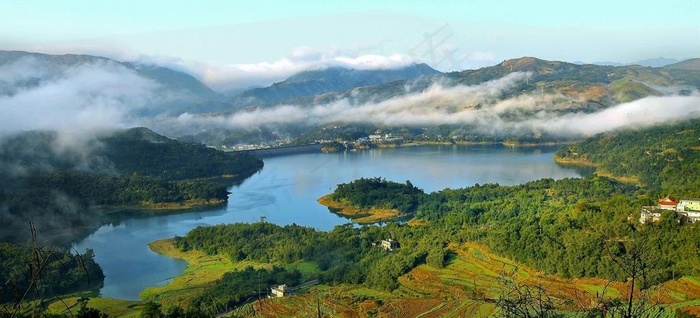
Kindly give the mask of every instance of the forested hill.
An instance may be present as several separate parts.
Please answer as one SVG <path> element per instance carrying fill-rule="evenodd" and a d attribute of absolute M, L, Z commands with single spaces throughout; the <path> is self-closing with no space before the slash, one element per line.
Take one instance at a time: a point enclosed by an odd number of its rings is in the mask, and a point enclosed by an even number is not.
<path fill-rule="evenodd" d="M 261 169 L 263 165 L 262 161 L 246 153 L 227 153 L 194 143 L 184 143 L 161 136 L 146 128 L 133 128 L 98 140 L 104 144 L 97 151 L 97 155 L 102 155 L 110 160 L 119 173 L 137 173 L 161 178 L 167 180 L 176 180 L 225 176 L 240 178 L 246 178 Z"/>
<path fill-rule="evenodd" d="M 398 81 L 409 80 L 441 74 L 440 72 L 425 64 L 414 64 L 397 69 L 375 70 L 361 70 L 338 67 L 333 67 L 321 70 L 314 70 L 306 71 L 296 74 L 281 82 L 275 83 L 267 87 L 248 90 L 237 95 L 229 100 L 233 107 L 238 108 L 250 106 L 272 106 L 282 103 L 295 103 L 312 101 L 319 96 L 330 93 L 339 93 L 361 87 L 373 86 Z"/>
<path fill-rule="evenodd" d="M 662 125 L 649 128 L 605 133 L 562 149 L 556 153 L 557 160 L 562 162 L 583 163 L 596 165 L 599 173 L 612 175 L 634 181 L 638 181 L 641 185 L 661 195 L 670 195 L 676 197 L 700 197 L 700 180 L 698 176 L 700 172 L 700 119 L 692 119 L 673 124 Z"/>
<path fill-rule="evenodd" d="M 144 128 L 136 128 L 100 136 L 76 136 L 72 139 L 55 132 L 30 132 L 0 139 L 0 241 L 22 241 L 29 237 L 29 221 L 34 222 L 37 229 L 47 238 L 58 233 L 60 239 L 70 240 L 75 234 L 111 220 L 105 211 L 126 207 L 170 209 L 185 209 L 193 206 L 225 202 L 228 196 L 227 185 L 209 180 L 216 177 L 229 177 L 230 183 L 246 178 L 263 167 L 262 161 L 246 154 L 226 153 L 197 144 L 188 144 L 169 139 Z"/>

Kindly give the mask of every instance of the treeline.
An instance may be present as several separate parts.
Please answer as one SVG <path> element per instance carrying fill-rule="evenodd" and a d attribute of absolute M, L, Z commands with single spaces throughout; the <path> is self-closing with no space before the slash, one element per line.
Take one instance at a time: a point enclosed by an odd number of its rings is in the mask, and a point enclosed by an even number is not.
<path fill-rule="evenodd" d="M 0 161 L 5 166 L 0 169 L 0 174 L 6 174 L 10 177 L 20 177 L 25 175 L 56 171 L 79 171 L 105 175 L 127 175 L 135 173 L 168 181 L 227 176 L 243 179 L 251 175 L 263 167 L 262 161 L 244 153 L 228 153 L 209 148 L 201 144 L 184 143 L 161 136 L 146 128 L 134 128 L 100 136 L 87 136 L 86 140 L 66 141 L 56 132 L 48 131 L 33 131 L 0 139 Z"/>
<path fill-rule="evenodd" d="M 82 172 L 66 171 L 56 171 L 47 173 L 37 174 L 24 178 L 15 180 L 14 186 L 0 188 L 0 201 L 2 205 L 0 212 L 0 241 L 20 242 L 28 238 L 27 225 L 33 219 L 37 228 L 45 234 L 50 235 L 58 230 L 63 233 L 71 233 L 71 229 L 94 226 L 103 218 L 103 212 L 94 206 L 118 206 L 135 207 L 161 203 L 182 203 L 188 200 L 225 201 L 229 193 L 225 185 L 205 180 L 191 180 L 168 182 L 161 179 L 135 174 L 123 176 L 106 176 Z"/>
<path fill-rule="evenodd" d="M 201 199 L 208 200 L 212 199 L 225 200 L 229 193 L 225 185 L 199 179 L 183 181 L 168 182 L 158 178 L 134 174 L 122 176 L 103 176 L 92 174 L 76 172 L 53 172 L 29 177 L 24 186 L 33 191 L 46 191 L 59 189 L 67 195 L 79 198 L 92 205 L 136 205 L 146 203 L 181 202 L 187 200 Z"/>
<path fill-rule="evenodd" d="M 53 249 L 35 248 L 14 244 L 0 243 L 0 277 L 4 278 L 0 288 L 0 303 L 13 303 L 17 304 L 29 302 L 34 299 L 41 299 L 48 300 L 55 296 L 83 290 L 100 288 L 105 277 L 100 266 L 94 260 L 93 250 L 88 249 L 81 255 L 74 254 L 69 251 L 61 251 Z M 0 311 L 0 316 L 3 316 L 3 311 Z"/>
<path fill-rule="evenodd" d="M 655 192 L 659 195 L 668 195 L 676 197 L 700 197 L 700 178 L 697 177 L 700 170 L 700 119 L 692 119 L 677 123 L 663 125 L 642 129 L 619 131 L 601 134 L 582 142 L 563 148 L 556 153 L 557 157 L 565 160 L 584 161 L 595 164 L 601 171 L 611 173 L 616 176 L 637 178 L 643 186 Z"/>
<path fill-rule="evenodd" d="M 497 134 L 484 132 L 474 125 L 460 125 L 448 124 L 425 127 L 402 126 L 396 127 L 377 126 L 365 124 L 355 124 L 351 125 L 338 125 L 317 127 L 300 135 L 294 140 L 293 144 L 307 144 L 319 140 L 326 140 L 354 142 L 358 139 L 367 137 L 381 131 L 381 135 L 390 134 L 394 137 L 401 137 L 406 142 L 425 142 L 500 143 L 504 142 L 531 143 L 543 143 L 568 141 L 572 139 L 544 132 L 537 132 L 521 130 L 509 131 L 502 131 Z M 515 119 L 520 118 L 524 114 L 512 114 L 509 118 L 505 115 L 506 119 Z"/>
<path fill-rule="evenodd" d="M 254 224 L 232 224 L 196 228 L 183 237 L 176 237 L 176 246 L 184 250 L 196 249 L 211 255 L 220 254 L 235 260 L 250 260 L 262 262 L 277 262 L 283 264 L 288 264 L 299 261 L 308 261 L 316 263 L 321 271 L 319 278 L 322 282 L 363 284 L 383 290 L 391 290 L 398 287 L 396 279 L 416 266 L 425 262 L 428 257 L 434 260 L 430 266 L 442 266 L 447 253 L 444 248 L 446 241 L 419 228 L 413 229 L 404 225 L 390 224 L 384 227 L 371 227 L 356 228 L 349 225 L 336 227 L 329 233 L 295 225 L 281 226 L 268 223 L 256 223 Z M 376 245 L 383 239 L 394 238 L 400 242 L 402 248 L 389 254 Z"/>
<path fill-rule="evenodd" d="M 405 183 L 399 183 L 376 177 L 378 178 L 361 178 L 346 184 L 339 184 L 336 189 L 330 196 L 332 200 L 346 203 L 361 208 L 368 208 L 373 207 L 387 209 L 397 209 L 403 213 L 410 213 L 414 212 L 423 196 L 424 192 L 416 187 L 409 181 Z"/>

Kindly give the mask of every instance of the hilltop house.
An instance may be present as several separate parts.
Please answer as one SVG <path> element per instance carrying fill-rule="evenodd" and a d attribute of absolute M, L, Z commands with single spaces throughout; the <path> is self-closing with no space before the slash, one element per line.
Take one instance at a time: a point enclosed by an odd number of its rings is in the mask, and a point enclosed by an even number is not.
<path fill-rule="evenodd" d="M 700 220 L 700 199 L 685 199 L 677 200 L 671 197 L 665 197 L 667 198 L 660 199 L 657 206 L 642 206 L 639 222 L 643 224 L 647 222 L 659 222 L 661 215 L 664 211 L 673 211 L 676 215 L 676 221 L 680 223 L 688 222 L 693 223 Z"/>

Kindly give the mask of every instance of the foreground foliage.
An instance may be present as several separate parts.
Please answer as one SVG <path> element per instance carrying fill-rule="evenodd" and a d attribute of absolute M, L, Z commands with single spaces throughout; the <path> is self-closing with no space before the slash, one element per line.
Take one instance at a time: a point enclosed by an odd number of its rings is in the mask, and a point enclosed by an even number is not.
<path fill-rule="evenodd" d="M 82 255 L 56 249 L 33 246 L 22 246 L 14 244 L 0 243 L 0 277 L 3 277 L 3 283 L 0 287 L 0 304 L 4 304 L 0 309 L 0 315 L 21 315 L 25 310 L 26 304 L 36 303 L 41 309 L 44 301 L 52 299 L 57 296 L 80 291 L 100 288 L 105 277 L 101 268 L 94 260 L 93 250 L 88 249 Z"/>

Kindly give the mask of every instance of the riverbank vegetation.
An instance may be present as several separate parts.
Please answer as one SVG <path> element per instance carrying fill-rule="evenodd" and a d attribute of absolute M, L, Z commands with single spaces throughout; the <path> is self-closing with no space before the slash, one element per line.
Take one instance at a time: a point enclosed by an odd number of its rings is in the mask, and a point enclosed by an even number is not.
<path fill-rule="evenodd" d="M 397 209 L 390 209 L 373 207 L 366 209 L 358 208 L 348 203 L 332 200 L 328 194 L 318 199 L 317 202 L 322 205 L 328 207 L 330 211 L 341 216 L 349 218 L 355 223 L 362 224 L 370 224 L 394 220 L 401 216 L 401 212 Z"/>
<path fill-rule="evenodd" d="M 679 310 L 693 311 L 700 296 L 690 291 L 698 288 L 695 277 L 700 276 L 698 243 L 700 235 L 696 225 L 679 226 L 672 217 L 662 218 L 661 222 L 641 225 L 637 223 L 640 206 L 653 204 L 661 193 L 695 197 L 700 196 L 700 188 L 686 174 L 697 176 L 697 171 L 688 171 L 684 164 L 695 165 L 700 147 L 694 128 L 699 126 L 697 120 L 640 131 L 610 133 L 564 148 L 557 156 L 571 161 L 584 160 L 618 177 L 638 177 L 639 183 L 623 182 L 602 176 L 561 180 L 543 179 L 515 186 L 488 184 L 425 194 L 410 183 L 397 183 L 378 178 L 360 179 L 340 186 L 327 198 L 360 208 L 399 208 L 412 213 L 418 226 L 391 223 L 383 227 L 369 226 L 360 227 L 340 226 L 327 233 L 294 225 L 279 226 L 266 223 L 222 225 L 196 229 L 175 241 L 182 250 L 197 250 L 212 255 L 223 255 L 234 261 L 270 262 L 284 264 L 302 261 L 318 264 L 317 279 L 329 286 L 361 286 L 377 291 L 383 296 L 357 299 L 356 305 L 373 310 L 400 308 L 410 302 L 404 298 L 421 299 L 431 304 L 425 312 L 448 312 L 470 301 L 475 312 L 504 313 L 513 308 L 512 290 L 538 292 L 541 298 L 521 301 L 540 302 L 556 310 L 600 314 L 601 309 L 624 316 L 655 312 L 673 315 Z M 397 250 L 387 253 L 378 243 L 390 237 L 401 244 Z M 450 302 L 437 290 L 456 287 L 457 298 Z M 501 270 L 482 264 L 491 263 L 496 259 L 502 260 Z M 686 184 L 670 185 L 672 179 L 689 180 Z M 637 153 L 646 157 L 619 160 Z M 675 140 L 674 148 L 660 144 Z M 643 137 L 631 137 L 636 133 L 643 133 Z M 528 309 L 534 312 L 545 307 Z"/>
<path fill-rule="evenodd" d="M 395 209 L 406 214 L 414 212 L 423 196 L 424 192 L 416 187 L 409 181 L 403 183 L 399 183 L 376 177 L 378 178 L 363 178 L 347 183 L 339 184 L 333 193 L 328 196 L 330 200 L 347 204 L 362 209 L 376 208 L 387 209 Z"/>
<path fill-rule="evenodd" d="M 671 195 L 677 197 L 700 197 L 700 179 L 698 175 L 700 168 L 700 119 L 692 119 L 669 125 L 662 125 L 646 128 L 612 132 L 599 135 L 581 142 L 564 147 L 556 153 L 556 159 L 561 162 L 586 162 L 616 177 L 635 178 L 648 190 L 661 195 Z"/>
<path fill-rule="evenodd" d="M 229 185 L 215 180 L 223 177 L 228 182 L 239 182 L 262 168 L 262 161 L 245 154 L 230 154 L 208 148 L 203 145 L 181 143 L 159 135 L 145 128 L 136 128 L 93 136 L 74 136 L 76 140 L 67 140 L 56 132 L 34 131 L 3 137 L 0 141 L 0 243 L 0 277 L 3 283 L 0 287 L 0 304 L 4 304 L 0 316 L 17 308 L 43 306 L 43 302 L 59 296 L 101 287 L 104 277 L 101 269 L 95 262 L 93 252 L 88 250 L 81 256 L 70 250 L 70 241 L 106 223 L 119 221 L 123 211 L 179 210 L 202 206 L 220 204 L 227 200 Z M 42 299 L 37 306 L 33 299 Z M 25 242 L 30 242 L 31 247 L 26 247 Z"/>
<path fill-rule="evenodd" d="M 572 313 L 590 316 L 682 315 L 696 313 L 700 307 L 699 224 L 679 225 L 667 214 L 658 223 L 642 224 L 637 223 L 640 206 L 653 204 L 661 195 L 700 197 L 700 188 L 694 185 L 698 170 L 687 170 L 684 164 L 696 165 L 700 147 L 694 127 L 700 126 L 697 119 L 666 127 L 654 127 L 640 131 L 645 137 L 631 137 L 636 132 L 616 132 L 594 137 L 591 141 L 566 147 L 556 155 L 570 161 L 584 161 L 620 177 L 637 177 L 639 183 L 629 183 L 602 176 L 563 180 L 543 179 L 514 186 L 479 184 L 461 189 L 448 189 L 426 194 L 408 181 L 399 183 L 379 178 L 363 178 L 340 186 L 327 198 L 361 209 L 376 207 L 394 209 L 413 216 L 412 224 L 390 223 L 384 226 L 337 226 L 328 233 L 297 225 L 280 226 L 264 222 L 248 224 L 229 224 L 196 228 L 184 236 L 173 238 L 168 253 L 172 255 L 195 255 L 202 260 L 215 260 L 212 264 L 229 264 L 201 284 L 180 285 L 208 271 L 203 262 L 188 259 L 188 270 L 168 285 L 145 292 L 145 298 L 170 306 L 167 290 L 189 289 L 187 300 L 173 304 L 208 313 L 229 312 L 233 307 L 265 316 L 346 312 L 350 314 L 408 316 L 508 315 L 517 309 L 552 317 Z M 276 284 L 294 284 L 317 280 L 321 285 L 305 289 L 295 297 L 263 301 L 251 293 Z M 399 243 L 390 250 L 381 243 L 389 239 Z M 298 264 L 311 264 L 313 270 L 301 271 Z M 675 139 L 673 151 L 661 144 L 669 141 Z M 671 180 L 680 180 L 687 183 L 672 185 Z M 634 153 L 644 157 L 626 159 Z M 601 145 L 606 151 L 599 152 L 595 145 Z"/>

